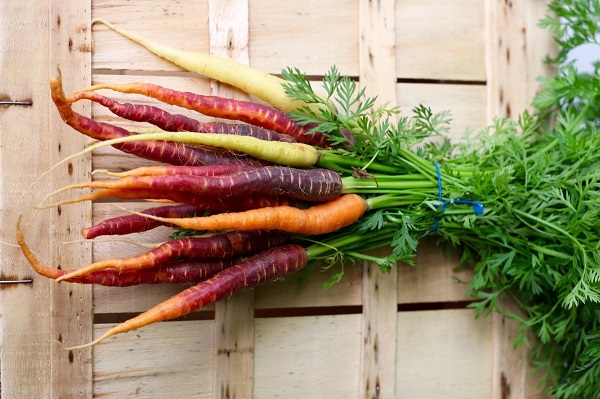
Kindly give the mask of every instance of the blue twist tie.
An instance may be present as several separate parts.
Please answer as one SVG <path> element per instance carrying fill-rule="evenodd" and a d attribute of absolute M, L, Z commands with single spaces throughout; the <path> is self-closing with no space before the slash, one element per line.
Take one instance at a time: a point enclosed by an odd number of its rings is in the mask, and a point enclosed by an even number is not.
<path fill-rule="evenodd" d="M 474 211 L 477 216 L 481 216 L 484 211 L 484 205 L 479 202 L 471 200 L 459 200 L 461 199 L 443 201 L 442 191 L 442 184 L 440 168 L 438 163 L 434 162 L 435 167 L 437 176 L 438 186 L 438 199 L 441 204 L 438 210 L 443 213 L 447 205 L 451 204 L 468 205 L 473 206 Z M 437 217 L 431 230 L 431 232 L 436 231 L 439 223 L 439 217 Z"/>

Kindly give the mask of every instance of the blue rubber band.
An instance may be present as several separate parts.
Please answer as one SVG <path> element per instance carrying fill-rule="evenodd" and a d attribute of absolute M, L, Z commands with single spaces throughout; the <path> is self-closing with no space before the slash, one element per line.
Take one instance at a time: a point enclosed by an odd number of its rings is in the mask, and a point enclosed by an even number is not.
<path fill-rule="evenodd" d="M 459 200 L 461 199 L 443 201 L 442 191 L 442 184 L 440 168 L 438 163 L 434 162 L 435 167 L 437 176 L 438 186 L 438 199 L 441 204 L 437 211 L 443 213 L 447 205 L 452 204 L 467 205 L 471 205 L 476 215 L 479 216 L 483 214 L 484 210 L 484 205 L 479 202 L 471 200 Z M 439 223 L 439 217 L 437 217 L 434 222 L 431 232 L 436 231 Z"/>

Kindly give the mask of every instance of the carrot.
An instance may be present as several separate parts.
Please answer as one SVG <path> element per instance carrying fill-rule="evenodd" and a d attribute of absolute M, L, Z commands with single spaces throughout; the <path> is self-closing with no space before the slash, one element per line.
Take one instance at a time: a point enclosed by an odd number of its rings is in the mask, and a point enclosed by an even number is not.
<path fill-rule="evenodd" d="M 260 163 L 250 161 L 245 163 L 229 164 L 220 164 L 201 166 L 169 165 L 144 166 L 121 172 L 113 172 L 106 170 L 94 170 L 91 175 L 102 174 L 113 177 L 144 176 L 177 175 L 204 176 L 216 176 L 225 175 L 245 170 L 249 170 L 264 165 Z"/>
<path fill-rule="evenodd" d="M 284 196 L 254 195 L 224 199 L 180 191 L 170 190 L 140 189 L 124 188 L 126 189 L 108 189 L 96 191 L 73 198 L 68 199 L 49 205 L 35 207 L 35 209 L 47 209 L 69 204 L 87 201 L 92 201 L 104 198 L 133 199 L 158 200 L 166 200 L 184 204 L 193 205 L 206 211 L 218 212 L 247 210 L 269 206 L 292 205 L 294 201 Z"/>
<path fill-rule="evenodd" d="M 90 239 L 105 235 L 122 235 L 146 231 L 165 224 L 148 218 L 135 215 L 124 215 L 105 220 L 95 225 L 82 230 L 83 238 Z M 187 217 L 203 213 L 205 211 L 195 206 L 183 204 L 184 205 L 172 205 L 156 207 L 144 210 L 142 213 L 162 217 L 173 217 L 178 218 L 183 217 Z"/>
<path fill-rule="evenodd" d="M 106 89 L 128 94 L 138 94 L 147 96 L 168 104 L 195 111 L 204 115 L 217 118 L 233 120 L 245 122 L 251 125 L 260 127 L 293 137 L 300 142 L 321 147 L 327 147 L 328 141 L 323 133 L 308 133 L 315 125 L 302 126 L 293 121 L 291 117 L 284 112 L 265 105 L 253 102 L 226 98 L 215 96 L 209 96 L 188 92 L 183 92 L 148 83 L 133 82 L 125 84 L 113 84 L 109 83 L 99 84 L 86 88 L 77 91 L 75 95 L 95 90 Z"/>
<path fill-rule="evenodd" d="M 309 201 L 325 201 L 338 197 L 342 191 L 342 180 L 339 174 L 327 169 L 300 169 L 277 166 L 268 166 L 221 176 L 201 176 L 179 175 L 151 176 L 133 176 L 115 180 L 101 180 L 79 183 L 66 186 L 49 195 L 75 188 L 85 188 L 118 189 L 122 190 L 126 189 L 157 190 L 161 192 L 174 191 L 180 191 L 229 201 L 234 197 L 244 197 L 248 195 L 281 195 L 291 198 Z"/>
<path fill-rule="evenodd" d="M 367 211 L 368 203 L 358 194 L 346 194 L 325 203 L 315 205 L 307 209 L 301 209 L 289 206 L 283 206 L 255 209 L 242 212 L 233 212 L 201 217 L 183 218 L 164 218 L 147 215 L 145 216 L 164 223 L 169 223 L 186 229 L 209 230 L 235 229 L 239 231 L 259 229 L 284 231 L 289 233 L 314 235 L 329 233 L 354 223 Z"/>
<path fill-rule="evenodd" d="M 115 143 L 115 148 L 128 153 L 147 159 L 177 165 L 201 165 L 243 162 L 249 158 L 243 154 L 238 154 L 222 150 L 192 147 L 179 143 L 175 143 L 160 141 L 149 141 L 135 140 L 135 142 Z M 64 94 L 59 71 L 59 78 L 50 80 L 51 96 L 61 117 L 65 123 L 81 133 L 98 140 L 107 140 L 119 138 L 126 138 L 134 135 L 125 129 L 105 123 L 98 122 L 74 112 Z"/>
<path fill-rule="evenodd" d="M 306 168 L 316 165 L 323 156 L 316 148 L 302 143 L 270 142 L 247 136 L 238 136 L 223 134 L 199 134 L 187 132 L 163 132 L 156 133 L 139 134 L 108 140 L 91 145 L 79 152 L 64 158 L 43 174 L 45 175 L 60 165 L 80 156 L 106 146 L 130 142 L 142 142 L 155 140 L 216 147 L 241 153 L 271 163 L 293 167 Z M 235 162 L 246 162 L 243 156 Z"/>
<path fill-rule="evenodd" d="M 278 77 L 248 66 L 226 59 L 206 54 L 182 50 L 163 45 L 117 27 L 102 19 L 94 19 L 91 24 L 101 23 L 121 35 L 141 45 L 153 53 L 181 67 L 186 70 L 200 74 L 235 87 L 249 94 L 257 97 L 277 108 L 287 112 L 304 107 L 308 107 L 320 116 L 319 106 L 291 99 L 287 94 L 283 86 L 287 82 Z"/>
<path fill-rule="evenodd" d="M 168 262 L 158 266 L 140 270 L 130 271 L 123 271 L 111 269 L 102 270 L 81 276 L 71 278 L 66 280 L 73 283 L 94 284 L 107 286 L 122 287 L 143 284 L 172 283 L 176 284 L 187 283 L 196 283 L 207 279 L 239 262 L 243 258 L 233 257 L 228 258 L 208 260 L 200 262 Z M 18 218 L 16 231 L 18 244 L 27 260 L 38 274 L 56 280 L 74 271 L 53 268 L 39 262 L 25 241 L 20 225 L 20 217 Z"/>
<path fill-rule="evenodd" d="M 106 97 L 93 92 L 80 92 L 66 99 L 72 103 L 84 99 L 88 99 L 107 107 L 110 111 L 116 115 L 129 120 L 137 122 L 148 122 L 166 131 L 186 131 L 202 133 L 218 133 L 227 134 L 246 135 L 269 141 L 276 141 L 295 142 L 296 140 L 291 136 L 282 134 L 257 126 L 245 124 L 230 124 L 218 122 L 214 122 L 202 123 L 197 120 L 178 114 L 172 114 L 155 106 L 125 103 L 120 103 Z"/>
<path fill-rule="evenodd" d="M 181 292 L 145 312 L 110 329 L 100 337 L 87 344 L 73 347 L 67 349 L 77 349 L 94 345 L 111 336 L 130 331 L 155 323 L 183 316 L 193 311 L 228 297 L 246 288 L 255 286 L 261 283 L 288 275 L 305 267 L 309 258 L 304 248 L 296 244 L 287 244 L 263 251 L 217 274 L 213 277 Z"/>
<path fill-rule="evenodd" d="M 83 268 L 75 270 L 56 279 L 56 281 L 66 280 L 100 270 L 109 269 L 115 269 L 123 272 L 153 267 L 176 259 L 193 260 L 202 260 L 232 257 L 256 252 L 283 243 L 289 239 L 289 235 L 284 233 L 258 230 L 250 231 L 232 231 L 205 237 L 190 237 L 169 241 L 152 250 L 142 254 L 128 258 L 114 258 L 94 262 Z"/>

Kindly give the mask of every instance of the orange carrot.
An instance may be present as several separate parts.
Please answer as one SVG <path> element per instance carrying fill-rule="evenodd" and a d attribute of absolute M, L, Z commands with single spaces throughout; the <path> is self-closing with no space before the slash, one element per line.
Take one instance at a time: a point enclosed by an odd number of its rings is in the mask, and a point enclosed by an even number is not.
<path fill-rule="evenodd" d="M 298 234 L 309 234 L 313 235 L 329 233 L 354 223 L 359 220 L 368 207 L 367 202 L 358 194 L 346 194 L 328 202 L 316 205 L 304 210 L 290 206 L 280 206 L 256 209 L 240 212 L 225 213 L 202 217 L 184 218 L 164 218 L 135 213 L 165 223 L 169 223 L 173 225 L 188 229 L 203 230 L 223 230 L 234 229 L 239 231 L 259 229 L 283 231 Z"/>

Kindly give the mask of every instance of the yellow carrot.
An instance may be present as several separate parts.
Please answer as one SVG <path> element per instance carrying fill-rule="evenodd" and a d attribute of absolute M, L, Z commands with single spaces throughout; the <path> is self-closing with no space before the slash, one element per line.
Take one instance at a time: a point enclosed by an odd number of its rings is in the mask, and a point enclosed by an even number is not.
<path fill-rule="evenodd" d="M 277 108 L 286 112 L 307 106 L 315 111 L 319 115 L 318 107 L 313 104 L 308 104 L 301 101 L 293 100 L 286 94 L 283 85 L 286 81 L 276 76 L 264 72 L 255 68 L 223 58 L 203 53 L 188 51 L 164 45 L 153 41 L 139 35 L 120 28 L 102 19 L 98 18 L 91 22 L 103 24 L 115 32 L 139 44 L 155 54 L 189 71 L 195 72 L 235 87 L 249 94 L 257 97 Z"/>

